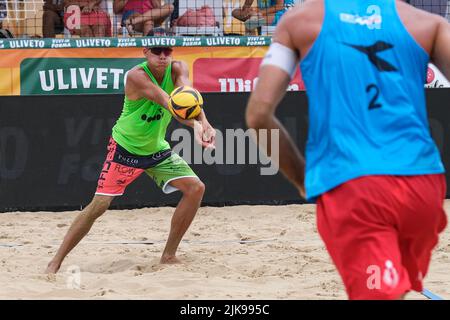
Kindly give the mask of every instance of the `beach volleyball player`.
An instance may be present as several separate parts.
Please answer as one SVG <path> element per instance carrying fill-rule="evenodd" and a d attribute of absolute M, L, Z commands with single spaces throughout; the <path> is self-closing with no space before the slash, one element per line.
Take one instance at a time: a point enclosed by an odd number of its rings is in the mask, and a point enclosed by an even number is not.
<path fill-rule="evenodd" d="M 446 190 L 444 171 L 439 152 L 431 136 L 426 111 L 424 85 L 430 58 L 450 79 L 450 24 L 442 17 L 419 10 L 401 1 L 383 0 L 344 1 L 338 0 L 311 0 L 285 14 L 276 29 L 273 41 L 261 65 L 258 83 L 249 100 L 246 116 L 249 127 L 260 129 L 280 129 L 280 169 L 307 199 L 317 202 L 317 218 L 318 230 L 334 263 L 338 270 L 350 299 L 398 299 L 411 290 L 421 291 L 423 278 L 428 271 L 432 250 L 438 242 L 438 235 L 445 228 L 447 221 L 443 206 Z M 306 170 L 304 159 L 284 128 L 273 114 L 282 97 L 299 62 L 309 101 L 309 131 L 306 149 Z"/>
<path fill-rule="evenodd" d="M 177 263 L 176 250 L 182 238 L 192 221 L 201 202 L 205 186 L 184 160 L 170 149 L 169 143 L 165 139 L 166 129 L 171 121 L 172 115 L 168 110 L 169 95 L 175 87 L 190 85 L 188 66 L 182 61 L 173 61 L 172 56 L 172 47 L 144 48 L 146 61 L 129 71 L 125 88 L 125 96 L 123 110 L 112 131 L 108 146 L 108 152 L 98 182 L 98 187 L 92 201 L 76 218 L 69 229 L 58 251 L 47 267 L 46 273 L 57 273 L 64 258 L 88 232 L 96 219 L 108 209 L 114 197 L 122 195 L 128 185 L 144 172 L 151 177 L 164 193 L 170 193 L 179 190 L 184 194 L 175 210 L 171 223 L 170 232 L 161 259 L 161 263 Z M 214 147 L 215 131 L 208 122 L 203 109 L 196 119 L 185 120 L 178 118 L 176 119 L 184 124 L 193 127 L 196 141 L 206 147 Z"/>

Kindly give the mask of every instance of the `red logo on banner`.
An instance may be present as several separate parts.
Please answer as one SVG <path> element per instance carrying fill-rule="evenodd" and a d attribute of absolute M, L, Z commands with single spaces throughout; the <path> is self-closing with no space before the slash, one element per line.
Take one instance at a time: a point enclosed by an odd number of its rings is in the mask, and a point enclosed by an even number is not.
<path fill-rule="evenodd" d="M 256 84 L 259 68 L 262 58 L 200 58 L 195 61 L 193 65 L 193 82 L 195 88 L 202 92 L 247 92 L 252 91 Z M 288 90 L 295 91 L 304 90 L 304 84 L 301 78 L 299 68 L 298 67 L 295 75 L 290 84 Z"/>
<path fill-rule="evenodd" d="M 428 84 L 434 81 L 435 77 L 435 74 L 433 70 L 429 67 L 428 66 L 427 75 L 427 84 Z"/>

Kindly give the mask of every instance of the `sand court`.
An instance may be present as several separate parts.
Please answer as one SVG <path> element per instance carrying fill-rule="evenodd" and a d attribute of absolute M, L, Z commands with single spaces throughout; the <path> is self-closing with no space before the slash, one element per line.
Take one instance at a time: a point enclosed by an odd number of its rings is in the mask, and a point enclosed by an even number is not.
<path fill-rule="evenodd" d="M 63 212 L 0 213 L 0 299 L 342 299 L 346 299 L 344 288 L 316 230 L 314 205 L 289 205 L 284 206 L 256 206 L 202 207 L 180 245 L 178 255 L 184 263 L 176 265 L 160 265 L 159 258 L 164 246 L 174 208 L 167 207 L 108 211 L 96 222 L 88 235 L 66 258 L 59 273 L 53 278 L 43 274 L 47 264 L 56 251 L 72 221 L 79 211 Z M 446 299 L 450 299 L 450 235 L 448 227 L 441 236 L 439 245 L 434 252 L 429 273 L 425 280 L 425 288 Z M 406 299 L 427 299 L 418 293 L 410 293 Z M 446 211 L 450 213 L 450 200 L 446 200 Z"/>

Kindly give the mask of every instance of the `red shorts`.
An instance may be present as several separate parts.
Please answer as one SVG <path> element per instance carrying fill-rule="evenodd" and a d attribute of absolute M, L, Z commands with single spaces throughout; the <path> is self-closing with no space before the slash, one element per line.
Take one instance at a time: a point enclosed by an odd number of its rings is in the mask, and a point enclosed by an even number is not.
<path fill-rule="evenodd" d="M 423 291 L 422 280 L 427 273 L 432 252 L 438 241 L 438 234 L 444 230 L 447 220 L 443 205 L 446 193 L 446 183 L 444 174 L 404 176 L 366 176 L 349 181 L 320 196 L 317 202 L 317 220 L 318 230 L 334 263 L 342 277 L 349 299 L 397 299 L 410 290 Z"/>

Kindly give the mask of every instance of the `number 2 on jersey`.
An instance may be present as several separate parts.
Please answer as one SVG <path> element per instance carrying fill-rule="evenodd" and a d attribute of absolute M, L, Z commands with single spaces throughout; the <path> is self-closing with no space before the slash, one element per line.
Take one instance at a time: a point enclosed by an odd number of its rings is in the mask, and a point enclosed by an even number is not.
<path fill-rule="evenodd" d="M 367 93 L 371 93 L 371 91 L 374 91 L 374 95 L 370 101 L 368 109 L 370 110 L 380 108 L 382 107 L 382 104 L 378 103 L 377 100 L 379 96 L 380 91 L 378 87 L 374 84 L 371 84 L 367 86 L 366 91 Z"/>

